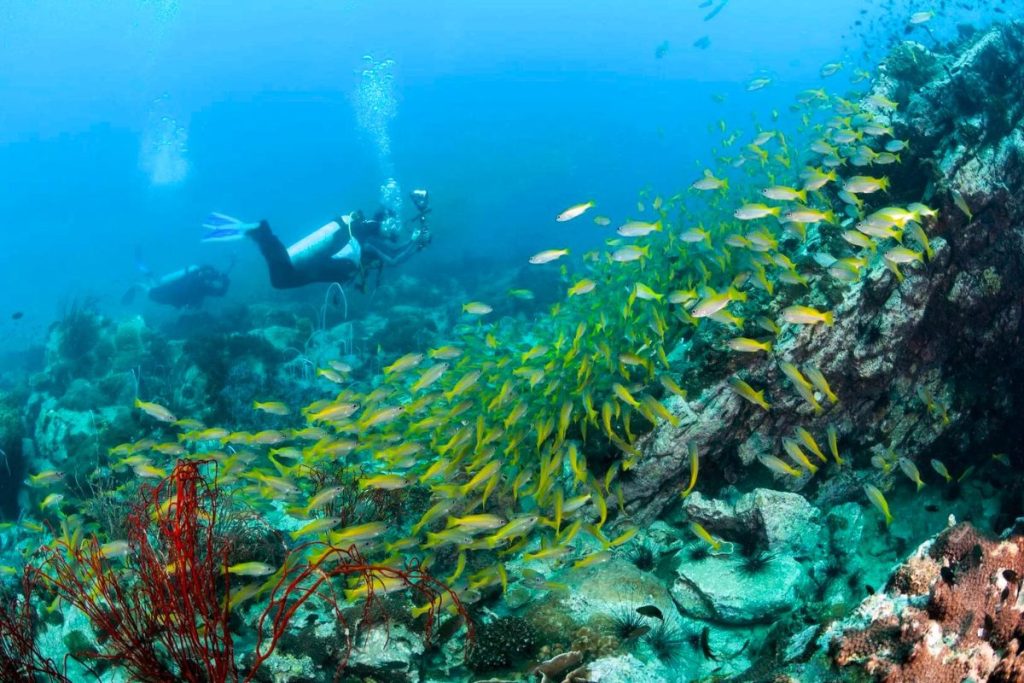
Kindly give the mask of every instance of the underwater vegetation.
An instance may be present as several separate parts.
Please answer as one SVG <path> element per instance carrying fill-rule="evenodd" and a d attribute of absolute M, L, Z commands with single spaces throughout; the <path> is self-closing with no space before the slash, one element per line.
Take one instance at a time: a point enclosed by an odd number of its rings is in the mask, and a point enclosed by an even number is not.
<path fill-rule="evenodd" d="M 536 253 L 529 266 L 554 272 L 560 296 L 536 319 L 524 313 L 537 298 L 525 287 L 448 305 L 437 315 L 380 323 L 408 342 L 373 353 L 357 350 L 351 323 L 313 330 L 284 315 L 252 329 L 166 342 L 138 320 L 114 325 L 90 306 L 74 307 L 50 335 L 48 363 L 24 412 L 39 453 L 29 459 L 28 516 L 5 529 L 24 552 L 0 607 L 0 669 L 13 680 L 80 680 L 118 670 L 142 681 L 329 680 L 351 673 L 367 678 L 463 680 L 480 673 L 560 680 L 829 679 L 859 673 L 886 680 L 1020 679 L 1020 529 L 990 539 L 1023 515 L 1018 484 L 1001 482 L 1021 464 L 1019 339 L 1024 270 L 1020 112 L 1008 114 L 1024 97 L 1012 74 L 1024 66 L 1024 27 L 1009 23 L 941 52 L 906 42 L 852 95 L 809 89 L 793 105 L 794 132 L 783 131 L 782 114 L 753 132 L 722 128 L 714 162 L 679 193 L 642 192 L 634 215 L 611 221 L 593 201 L 570 207 L 553 219 L 608 229 L 607 249 L 576 257 L 560 247 Z"/>

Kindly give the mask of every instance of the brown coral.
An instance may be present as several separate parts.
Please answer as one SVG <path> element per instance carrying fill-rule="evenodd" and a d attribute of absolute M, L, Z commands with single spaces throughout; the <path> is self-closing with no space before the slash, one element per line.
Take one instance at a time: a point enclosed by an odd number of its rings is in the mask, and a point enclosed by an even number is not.
<path fill-rule="evenodd" d="M 830 656 L 838 667 L 856 667 L 886 683 L 906 683 L 926 680 L 930 683 L 959 682 L 970 676 L 977 679 L 993 676 L 992 680 L 1023 682 L 1024 658 L 1019 658 L 1020 643 L 1024 640 L 1024 606 L 1018 600 L 1024 569 L 1024 536 L 1001 540 L 987 538 L 968 524 L 961 524 L 942 533 L 931 547 L 927 557 L 914 556 L 897 570 L 887 586 L 890 594 L 929 595 L 923 609 L 905 605 L 897 614 L 878 618 L 864 628 L 846 631 L 831 643 Z"/>

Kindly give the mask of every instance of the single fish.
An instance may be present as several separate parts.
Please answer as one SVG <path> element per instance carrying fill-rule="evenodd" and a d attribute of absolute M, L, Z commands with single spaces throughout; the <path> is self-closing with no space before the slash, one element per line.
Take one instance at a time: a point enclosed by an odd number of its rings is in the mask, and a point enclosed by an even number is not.
<path fill-rule="evenodd" d="M 593 291 L 596 287 L 596 283 L 592 280 L 584 278 L 578 281 L 568 289 L 568 296 L 577 296 L 587 294 Z"/>
<path fill-rule="evenodd" d="M 475 301 L 467 303 L 462 306 L 462 311 L 471 315 L 480 316 L 487 315 L 493 311 L 492 307 L 484 303 Z"/>
<path fill-rule="evenodd" d="M 754 204 L 746 204 L 737 209 L 734 213 L 734 217 L 741 220 L 753 220 L 771 216 L 779 217 L 781 211 L 781 207 L 769 207 L 763 204 L 756 203 Z"/>
<path fill-rule="evenodd" d="M 265 563 L 253 561 L 236 564 L 229 567 L 225 570 L 229 573 L 242 576 L 257 577 L 267 576 L 277 571 L 277 568 Z"/>
<path fill-rule="evenodd" d="M 965 215 L 969 221 L 973 219 L 973 214 L 962 194 L 954 188 L 951 188 L 950 192 L 955 204 Z"/>
<path fill-rule="evenodd" d="M 575 219 L 596 205 L 594 201 L 589 201 L 584 203 L 578 204 L 571 207 L 562 212 L 556 217 L 556 221 L 561 222 L 566 222 Z"/>
<path fill-rule="evenodd" d="M 283 402 L 277 401 L 264 402 L 254 401 L 253 406 L 254 410 L 280 416 L 288 415 L 290 413 L 290 409 Z"/>
<path fill-rule="evenodd" d="M 760 407 L 764 410 L 769 410 L 770 406 L 764 398 L 764 390 L 757 391 L 744 381 L 736 377 L 732 377 L 729 381 L 730 388 L 738 395 L 748 401 Z"/>
<path fill-rule="evenodd" d="M 793 305 L 788 307 L 783 310 L 783 320 L 788 323 L 812 325 L 820 323 L 830 326 L 834 323 L 833 312 L 822 312 L 810 307 Z"/>
<path fill-rule="evenodd" d="M 636 612 L 644 616 L 658 619 L 664 621 L 664 616 L 661 610 L 657 607 L 653 605 L 644 605 L 636 609 Z"/>
<path fill-rule="evenodd" d="M 145 402 L 136 397 L 134 406 L 160 422 L 169 423 L 177 422 L 177 418 L 165 407 L 156 403 L 150 402 Z"/>
<path fill-rule="evenodd" d="M 876 487 L 870 484 L 866 484 L 863 489 L 871 503 L 884 515 L 886 526 L 890 526 L 894 518 L 890 512 L 888 503 L 881 491 Z"/>
<path fill-rule="evenodd" d="M 534 265 L 547 264 L 569 254 L 569 249 L 552 249 L 540 252 L 530 257 L 529 262 Z"/>

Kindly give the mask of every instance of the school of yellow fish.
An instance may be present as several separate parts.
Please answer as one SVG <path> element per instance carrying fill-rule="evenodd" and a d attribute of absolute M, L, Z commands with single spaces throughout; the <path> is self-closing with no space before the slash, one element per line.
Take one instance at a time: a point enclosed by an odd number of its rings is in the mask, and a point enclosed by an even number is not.
<path fill-rule="evenodd" d="M 883 201 L 889 184 L 883 167 L 897 162 L 907 143 L 893 138 L 888 116 L 898 104 L 876 94 L 858 103 L 815 90 L 803 92 L 796 105 L 808 143 L 795 150 L 781 132 L 763 129 L 748 137 L 722 123 L 718 170 L 704 169 L 686 191 L 668 198 L 642 193 L 636 216 L 616 222 L 606 216 L 584 217 L 598 205 L 590 200 L 559 213 L 555 229 L 614 230 L 605 249 L 571 262 L 567 249 L 548 249 L 529 259 L 535 268 L 560 268 L 567 293 L 542 321 L 494 317 L 491 303 L 467 301 L 454 339 L 439 347 L 413 351 L 392 362 L 371 385 L 350 379 L 351 369 L 339 359 L 317 372 L 334 394 L 305 406 L 290 406 L 259 396 L 252 409 L 293 427 L 242 433 L 177 417 L 166 407 L 138 400 L 136 406 L 175 437 L 126 443 L 112 450 L 114 468 L 146 479 L 166 476 L 176 458 L 216 459 L 220 487 L 258 510 L 284 512 L 293 520 L 287 531 L 295 542 L 323 539 L 342 546 L 356 545 L 380 564 L 402 564 L 412 557 L 470 603 L 487 587 L 508 585 L 507 562 L 519 559 L 532 567 L 519 579 L 549 590 L 560 586 L 547 576 L 554 568 L 585 567 L 607 560 L 639 531 L 625 522 L 609 532 L 610 511 L 625 512 L 619 475 L 644 457 L 637 438 L 662 422 L 679 424 L 674 406 L 688 394 L 673 351 L 696 336 L 731 354 L 772 354 L 775 339 L 788 326 L 833 326 L 833 312 L 807 305 L 816 280 L 855 283 L 877 258 L 902 281 L 905 269 L 925 267 L 932 253 L 926 229 L 936 212 L 924 205 L 892 206 Z M 345 528 L 329 512 L 342 490 L 318 474 L 342 468 L 358 474 L 362 489 L 423 489 L 430 498 L 419 518 L 378 520 Z M 780 477 L 810 477 L 823 468 L 844 466 L 835 428 L 817 420 L 818 436 L 803 427 L 781 440 L 777 452 L 760 454 L 760 463 Z M 727 381 L 735 396 L 762 410 L 773 410 L 774 397 L 794 391 L 818 417 L 839 401 L 821 370 L 778 359 L 780 381 L 772 387 L 754 387 L 738 374 Z M 242 584 L 232 596 L 232 605 L 255 597 L 272 584 L 278 568 L 252 561 L 229 568 L 235 576 L 267 578 L 265 584 Z M 678 487 L 684 497 L 698 487 L 699 453 L 690 448 L 690 478 Z M 100 534 L 104 553 L 114 559 L 129 551 L 126 543 Z M 898 467 L 918 483 L 921 475 L 908 459 L 896 457 L 875 466 Z M 80 518 L 64 518 L 64 536 L 81 539 Z M 883 493 L 868 486 L 867 497 L 891 520 Z M 34 474 L 33 484 L 42 487 L 59 483 L 59 472 Z M 695 523 L 692 531 L 717 551 L 720 542 Z M 41 506 L 58 511 L 63 500 L 52 493 Z M 349 599 L 364 597 L 365 589 L 352 585 Z M 448 604 L 415 606 L 413 615 Z M 937 460 L 932 466 L 948 481 L 951 476 Z M 941 411 L 929 394 L 928 414 Z"/>

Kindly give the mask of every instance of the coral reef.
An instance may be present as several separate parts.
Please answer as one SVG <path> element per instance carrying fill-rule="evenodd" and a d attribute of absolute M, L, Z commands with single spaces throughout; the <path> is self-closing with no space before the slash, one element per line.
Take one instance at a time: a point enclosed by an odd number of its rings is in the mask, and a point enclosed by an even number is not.
<path fill-rule="evenodd" d="M 1024 617 L 1019 602 L 1021 579 L 1024 574 L 1024 537 L 1014 537 L 1004 540 L 986 538 L 967 523 L 955 526 L 924 546 L 895 571 L 886 593 L 879 594 L 859 609 L 851 620 L 867 620 L 867 625 L 846 629 L 841 625 L 834 626 L 829 655 L 838 667 L 858 669 L 889 683 L 929 680 L 937 681 L 994 680 L 1013 675 L 1016 654 L 1024 637 Z M 1001 662 L 1003 651 L 1011 661 Z"/>

